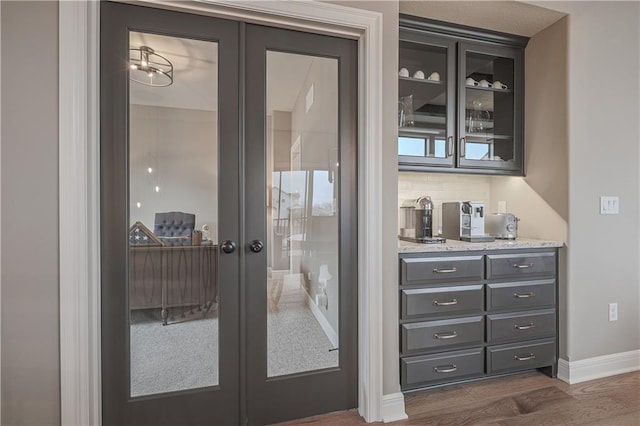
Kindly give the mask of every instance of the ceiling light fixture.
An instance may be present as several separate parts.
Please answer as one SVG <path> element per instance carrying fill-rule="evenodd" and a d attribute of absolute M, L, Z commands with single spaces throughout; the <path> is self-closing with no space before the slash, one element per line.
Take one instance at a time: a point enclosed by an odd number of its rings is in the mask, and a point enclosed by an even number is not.
<path fill-rule="evenodd" d="M 130 58 L 129 67 L 130 79 L 139 83 L 151 86 L 162 87 L 170 86 L 173 82 L 173 66 L 171 62 L 163 56 L 158 54 L 151 48 L 147 46 L 141 46 L 138 48 L 130 48 Z"/>

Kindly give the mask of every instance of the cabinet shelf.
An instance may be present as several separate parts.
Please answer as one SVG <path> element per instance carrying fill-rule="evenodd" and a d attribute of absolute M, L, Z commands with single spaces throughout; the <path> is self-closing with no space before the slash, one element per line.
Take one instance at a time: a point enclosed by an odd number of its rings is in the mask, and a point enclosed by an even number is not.
<path fill-rule="evenodd" d="M 495 140 L 511 140 L 513 137 L 509 135 L 505 135 L 489 133 L 466 133 L 465 136 L 467 139 L 476 140 L 486 141 Z"/>
<path fill-rule="evenodd" d="M 413 137 L 438 136 L 446 136 L 446 130 L 434 129 L 419 128 L 413 127 L 398 127 L 398 136 Z"/>
<path fill-rule="evenodd" d="M 444 85 L 445 82 L 441 80 L 440 81 L 424 79 L 417 78 L 411 77 L 407 77 L 399 76 L 399 80 L 401 80 L 411 82 L 422 83 L 434 85 Z"/>
<path fill-rule="evenodd" d="M 466 88 L 471 90 L 486 91 L 501 93 L 512 93 L 512 89 L 499 89 L 491 87 L 487 87 L 475 86 L 465 85 Z"/>

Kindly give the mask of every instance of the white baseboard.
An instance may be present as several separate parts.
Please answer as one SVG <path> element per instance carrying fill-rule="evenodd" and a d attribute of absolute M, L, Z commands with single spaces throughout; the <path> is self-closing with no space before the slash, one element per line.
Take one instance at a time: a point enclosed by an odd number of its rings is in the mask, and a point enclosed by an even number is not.
<path fill-rule="evenodd" d="M 558 378 L 570 384 L 580 383 L 586 381 L 640 370 L 640 349 L 626 352 L 596 357 L 582 360 L 570 361 L 560 359 L 558 363 Z"/>
<path fill-rule="evenodd" d="M 310 307 L 311 311 L 321 327 L 334 348 L 338 348 L 339 344 L 339 341 L 337 333 L 329 323 L 325 316 L 320 310 L 313 300 L 306 291 L 302 285 L 304 290 L 307 297 L 308 306 Z"/>
<path fill-rule="evenodd" d="M 405 411 L 404 395 L 400 392 L 383 396 L 382 403 L 382 421 L 385 423 L 407 419 L 408 417 Z"/>

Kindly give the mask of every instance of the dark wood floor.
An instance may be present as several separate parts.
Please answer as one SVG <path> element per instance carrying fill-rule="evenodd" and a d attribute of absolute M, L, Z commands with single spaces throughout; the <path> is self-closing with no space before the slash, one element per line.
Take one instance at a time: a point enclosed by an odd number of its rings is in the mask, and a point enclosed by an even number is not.
<path fill-rule="evenodd" d="M 416 392 L 405 395 L 406 410 L 409 419 L 387 424 L 392 425 L 524 425 L 530 426 L 556 425 L 640 426 L 640 371 L 571 385 L 536 372 L 524 374 L 480 381 L 433 390 Z M 355 411 L 346 411 L 289 422 L 281 425 L 307 425 L 311 424 L 345 426 L 367 424 Z"/>

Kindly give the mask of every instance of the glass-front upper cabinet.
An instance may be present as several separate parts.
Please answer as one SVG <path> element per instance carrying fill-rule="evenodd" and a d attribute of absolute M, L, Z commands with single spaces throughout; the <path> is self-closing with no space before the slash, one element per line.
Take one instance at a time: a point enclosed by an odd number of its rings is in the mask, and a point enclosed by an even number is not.
<path fill-rule="evenodd" d="M 405 15 L 401 15 L 399 36 L 398 151 L 399 169 L 409 171 L 450 172 L 503 175 L 524 175 L 523 147 L 524 73 L 524 51 L 529 39 L 525 37 L 474 28 Z"/>
<path fill-rule="evenodd" d="M 506 171 L 522 171 L 523 126 L 522 107 L 523 61 L 521 49 L 460 42 L 458 46 L 459 88 L 458 111 L 458 165 L 462 168 L 481 168 Z"/>
<path fill-rule="evenodd" d="M 410 31 L 400 29 L 399 64 L 398 139 L 399 163 L 409 168 L 426 166 L 455 167 L 455 146 L 454 142 L 455 124 L 455 41 L 427 36 Z"/>

